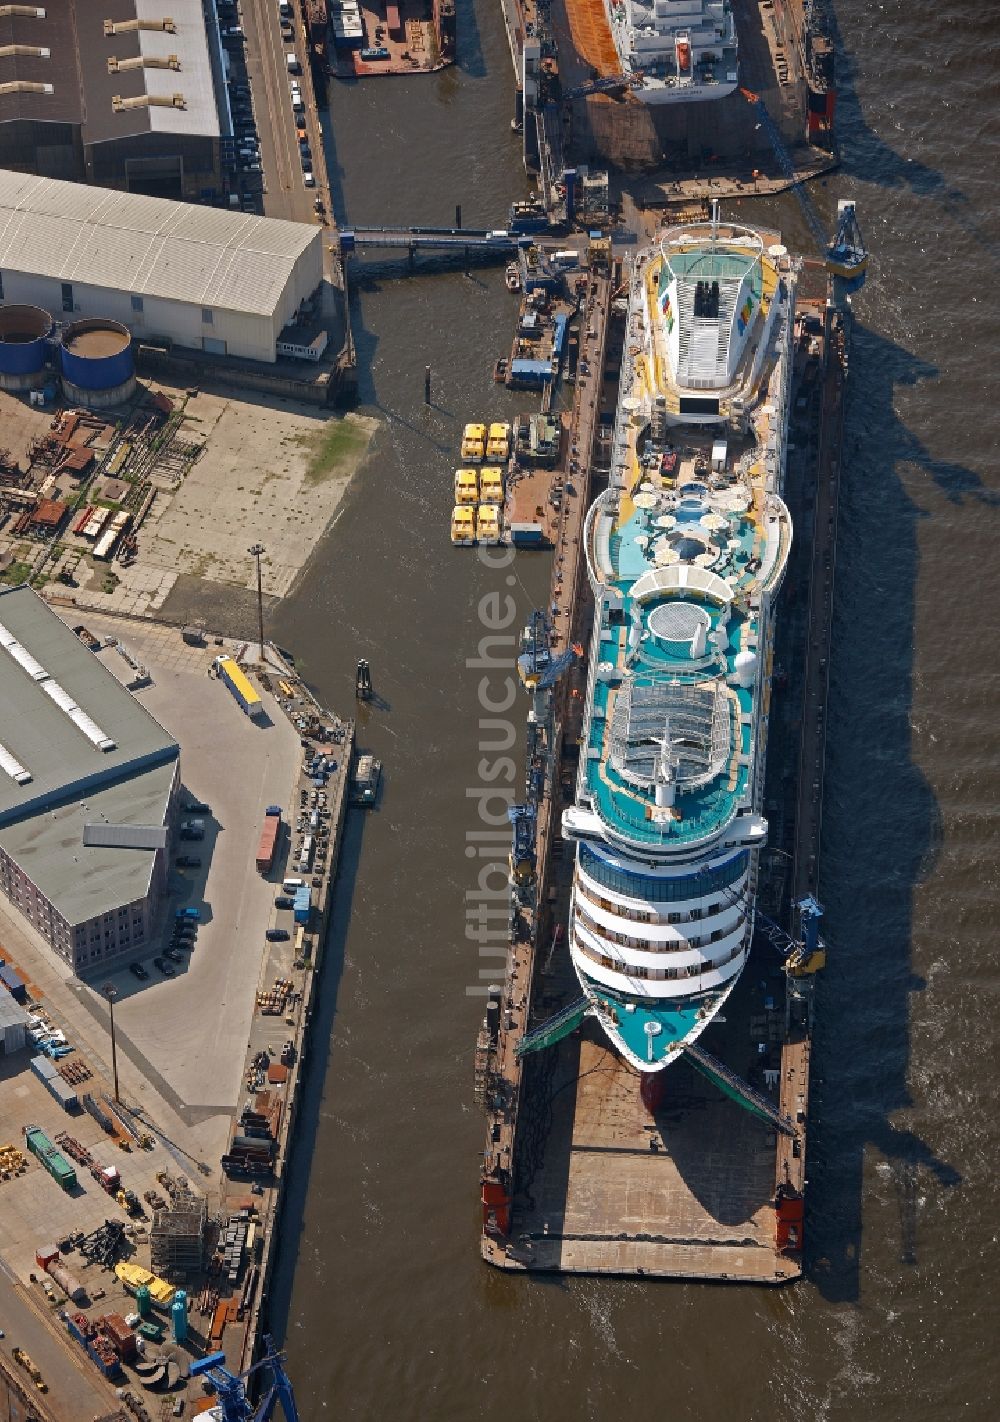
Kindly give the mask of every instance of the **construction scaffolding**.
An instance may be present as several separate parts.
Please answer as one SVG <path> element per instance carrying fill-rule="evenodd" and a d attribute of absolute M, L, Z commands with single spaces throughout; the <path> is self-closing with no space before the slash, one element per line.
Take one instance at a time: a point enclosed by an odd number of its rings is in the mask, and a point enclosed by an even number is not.
<path fill-rule="evenodd" d="M 150 1231 L 151 1269 L 172 1282 L 200 1274 L 204 1268 L 208 1215 L 206 1200 L 187 1191 L 172 1192 L 170 1203 L 165 1209 L 156 1211 Z"/>

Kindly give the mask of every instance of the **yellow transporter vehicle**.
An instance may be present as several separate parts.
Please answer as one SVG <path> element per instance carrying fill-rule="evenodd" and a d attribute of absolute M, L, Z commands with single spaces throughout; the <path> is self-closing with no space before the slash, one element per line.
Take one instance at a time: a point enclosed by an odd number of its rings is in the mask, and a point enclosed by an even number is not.
<path fill-rule="evenodd" d="M 499 505 L 503 503 L 504 493 L 502 468 L 494 466 L 486 466 L 481 473 L 479 487 L 479 501 L 483 504 L 492 504 Z"/>
<path fill-rule="evenodd" d="M 478 540 L 480 544 L 489 545 L 500 544 L 502 527 L 500 508 L 494 504 L 480 504 L 478 514 Z"/>
<path fill-rule="evenodd" d="M 476 512 L 473 507 L 456 505 L 453 510 L 451 526 L 451 542 L 457 546 L 472 546 L 476 539 Z"/>
<path fill-rule="evenodd" d="M 490 424 L 486 450 L 486 456 L 491 459 L 496 459 L 504 462 L 508 459 L 510 452 L 510 424 L 503 422 Z"/>
<path fill-rule="evenodd" d="M 137 1265 L 123 1261 L 115 1265 L 114 1273 L 130 1293 L 135 1293 L 141 1285 L 147 1288 L 153 1300 L 162 1307 L 168 1306 L 173 1300 L 175 1289 L 168 1282 Z"/>
<path fill-rule="evenodd" d="M 479 423 L 472 423 L 465 425 L 461 447 L 461 457 L 464 462 L 475 463 L 481 463 L 485 455 L 486 439 L 486 425 Z"/>
<path fill-rule="evenodd" d="M 456 505 L 476 505 L 479 501 L 479 479 L 475 469 L 458 469 L 455 474 L 454 487 L 454 497 Z"/>

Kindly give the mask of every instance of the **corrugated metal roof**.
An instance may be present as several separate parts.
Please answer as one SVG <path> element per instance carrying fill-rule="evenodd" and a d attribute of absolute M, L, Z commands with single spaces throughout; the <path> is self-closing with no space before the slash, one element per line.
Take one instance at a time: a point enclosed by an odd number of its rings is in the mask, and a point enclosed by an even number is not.
<path fill-rule="evenodd" d="M 83 845 L 90 847 L 110 847 L 154 850 L 160 848 L 166 848 L 167 838 L 167 828 L 162 825 L 137 825 L 87 822 L 83 828 Z"/>
<path fill-rule="evenodd" d="M 63 282 L 76 282 L 269 317 L 275 312 L 296 261 L 312 244 L 321 242 L 319 229 L 306 224 L 263 218 L 0 170 L 0 269 L 44 276 Z"/>

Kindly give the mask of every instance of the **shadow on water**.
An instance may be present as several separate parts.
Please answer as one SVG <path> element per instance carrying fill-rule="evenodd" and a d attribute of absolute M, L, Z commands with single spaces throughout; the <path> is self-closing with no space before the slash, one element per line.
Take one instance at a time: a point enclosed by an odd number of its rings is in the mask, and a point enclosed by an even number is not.
<path fill-rule="evenodd" d="M 448 69 L 441 71 L 439 94 L 447 102 L 449 78 L 454 89 L 459 89 L 458 74 L 474 78 L 484 78 L 488 72 L 474 0 L 458 0 L 456 7 L 456 30 L 458 38 L 455 68 L 456 73 Z M 507 51 L 501 51 L 498 57 L 499 62 L 503 63 L 507 56 Z"/>
<path fill-rule="evenodd" d="M 827 16 L 837 55 L 837 134 L 841 170 L 851 179 L 888 188 L 909 189 L 919 197 L 932 199 L 948 217 L 1000 266 L 1000 244 L 987 226 L 976 219 L 974 205 L 966 193 L 950 183 L 942 172 L 913 158 L 902 156 L 868 124 L 855 83 L 861 68 L 842 40 L 832 9 L 828 5 Z M 993 48 L 994 34 L 983 32 L 984 49 Z M 991 14 L 986 23 L 996 25 Z"/>
<path fill-rule="evenodd" d="M 818 995 L 806 1242 L 808 1271 L 826 1299 L 846 1302 L 858 1299 L 865 1155 L 872 1148 L 895 1183 L 900 1223 L 899 1255 L 905 1264 L 918 1262 L 917 1205 L 919 1195 L 960 1184 L 962 1176 L 913 1131 L 896 1125 L 893 1118 L 910 1107 L 910 994 L 925 987 L 911 967 L 914 893 L 934 867 L 943 836 L 938 803 L 912 755 L 912 728 L 915 591 L 919 567 L 918 524 L 929 515 L 914 496 L 909 468 L 938 487 L 951 502 L 996 507 L 997 499 L 968 468 L 936 459 L 895 414 L 897 389 L 935 379 L 937 370 L 868 328 L 855 327 L 842 488 L 833 635 L 821 895 L 827 901 L 830 962 Z"/>
<path fill-rule="evenodd" d="M 324 949 L 309 1036 L 309 1052 L 301 1088 L 295 1134 L 295 1146 L 290 1158 L 281 1218 L 281 1245 L 267 1305 L 268 1326 L 279 1340 L 285 1336 L 296 1261 L 302 1248 L 304 1233 L 303 1218 L 322 1110 L 328 1053 L 338 1012 L 339 991 L 344 967 L 346 939 L 353 906 L 358 869 L 363 848 L 366 813 L 348 809 L 339 855 L 337 873 L 331 888 L 333 907 Z"/>

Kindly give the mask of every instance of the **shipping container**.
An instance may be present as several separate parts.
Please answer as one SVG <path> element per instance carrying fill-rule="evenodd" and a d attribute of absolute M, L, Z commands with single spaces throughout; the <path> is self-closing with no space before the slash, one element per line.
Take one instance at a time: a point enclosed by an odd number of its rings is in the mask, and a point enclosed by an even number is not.
<path fill-rule="evenodd" d="M 305 886 L 296 891 L 293 901 L 293 917 L 296 924 L 307 924 L 309 920 L 311 911 L 311 894 L 309 888 Z"/>
<path fill-rule="evenodd" d="M 257 851 L 256 860 L 256 867 L 259 873 L 266 875 L 272 869 L 280 833 L 281 825 L 280 815 L 276 816 L 268 813 L 264 820 Z"/>
<path fill-rule="evenodd" d="M 223 654 L 215 659 L 214 664 L 220 678 L 246 713 L 253 719 L 260 719 L 264 714 L 264 708 L 260 696 L 233 658 Z"/>
<path fill-rule="evenodd" d="M 15 970 L 7 964 L 0 964 L 0 982 L 16 1001 L 23 1003 L 26 999 L 26 985 Z"/>
<path fill-rule="evenodd" d="M 33 1154 L 62 1188 L 67 1191 L 76 1188 L 77 1180 L 75 1170 L 56 1148 L 44 1133 L 36 1126 L 29 1125 L 24 1127 L 24 1132 L 27 1149 Z"/>

